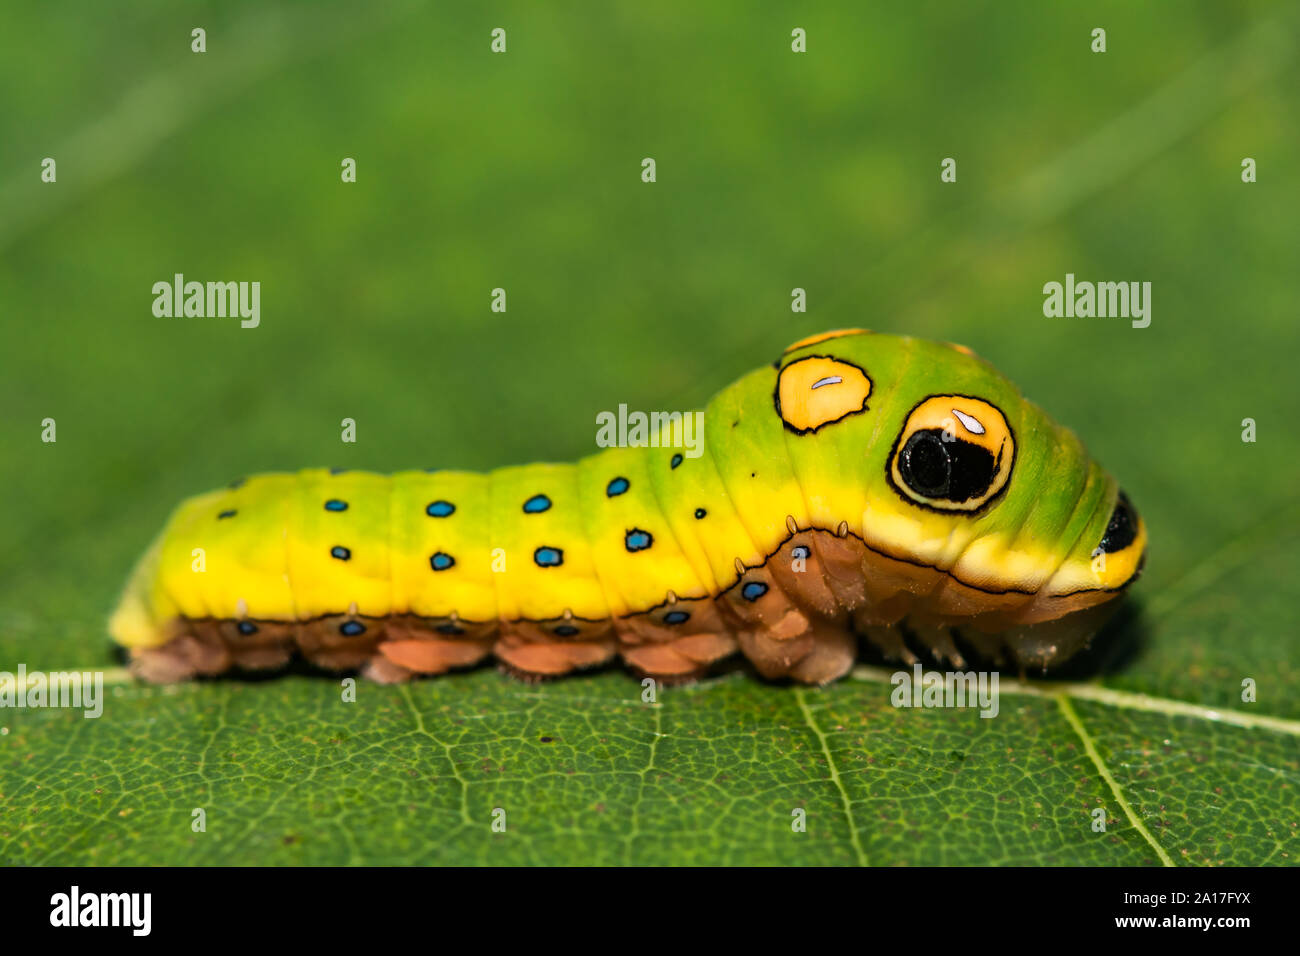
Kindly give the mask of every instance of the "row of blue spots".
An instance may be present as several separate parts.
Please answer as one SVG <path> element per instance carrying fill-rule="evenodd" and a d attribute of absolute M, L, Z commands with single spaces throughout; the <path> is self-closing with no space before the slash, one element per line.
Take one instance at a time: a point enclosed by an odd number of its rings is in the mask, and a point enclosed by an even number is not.
<path fill-rule="evenodd" d="M 547 546 L 536 548 L 534 555 L 535 563 L 540 567 L 551 567 L 560 566 L 563 561 L 563 553 L 561 549 Z"/>
<path fill-rule="evenodd" d="M 762 582 L 752 581 L 744 585 L 741 592 L 743 597 L 748 601 L 756 601 L 768 591 L 768 585 Z"/>
<path fill-rule="evenodd" d="M 523 505 L 523 512 L 529 514 L 533 514 L 545 512 L 551 508 L 552 502 L 550 498 L 544 494 L 538 494 L 525 501 Z"/>
<path fill-rule="evenodd" d="M 606 493 L 607 497 L 613 497 L 621 495 L 628 491 L 630 484 L 627 478 L 623 477 L 616 477 L 607 484 Z"/>
<path fill-rule="evenodd" d="M 664 623 L 674 625 L 684 623 L 691 615 L 687 612 L 678 610 L 667 613 L 663 619 Z"/>
<path fill-rule="evenodd" d="M 330 552 L 331 556 L 342 561 L 346 561 L 350 559 L 351 553 L 348 548 L 341 546 L 334 546 Z"/>
<path fill-rule="evenodd" d="M 435 571 L 442 571 L 452 567 L 455 563 L 454 558 L 450 555 L 443 552 L 437 552 L 430 557 L 430 562 L 431 568 Z"/>
<path fill-rule="evenodd" d="M 426 514 L 432 517 L 436 517 L 440 518 L 450 516 L 455 510 L 454 504 L 445 500 L 438 500 L 430 503 L 426 508 Z"/>
<path fill-rule="evenodd" d="M 649 548 L 653 541 L 652 535 L 645 531 L 633 528 L 627 531 L 625 537 L 625 543 L 626 549 L 630 552 L 634 552 L 644 550 Z"/>
<path fill-rule="evenodd" d="M 338 499 L 329 499 L 324 504 L 324 510 L 332 512 L 341 512 L 348 510 L 348 503 Z"/>
<path fill-rule="evenodd" d="M 218 520 L 227 519 L 232 517 L 236 515 L 236 510 L 226 510 L 218 513 Z"/>

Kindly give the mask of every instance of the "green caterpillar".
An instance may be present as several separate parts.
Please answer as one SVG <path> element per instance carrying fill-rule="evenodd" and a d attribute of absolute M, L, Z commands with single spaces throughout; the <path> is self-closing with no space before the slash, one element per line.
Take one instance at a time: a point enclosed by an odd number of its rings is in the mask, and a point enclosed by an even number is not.
<path fill-rule="evenodd" d="M 683 456 L 673 426 L 651 447 L 609 448 L 573 464 L 534 464 L 486 473 L 409 471 L 390 475 L 320 470 L 260 475 L 183 502 L 140 562 L 109 625 L 113 638 L 130 649 L 134 670 L 153 681 L 283 666 L 296 651 L 325 669 L 356 669 L 384 682 L 470 666 L 492 655 L 522 676 L 556 675 L 622 658 L 634 671 L 661 678 L 689 678 L 740 650 L 762 675 L 822 684 L 850 669 L 862 635 L 893 658 L 913 662 L 909 639 L 961 665 L 954 636 L 995 661 L 1047 668 L 1083 647 L 1141 568 L 1147 538 L 1144 524 L 1113 479 L 1089 458 L 1078 439 L 1029 402 L 995 369 L 963 347 L 846 329 L 798 341 L 774 365 L 754 371 L 715 396 L 704 412 L 702 455 Z"/>

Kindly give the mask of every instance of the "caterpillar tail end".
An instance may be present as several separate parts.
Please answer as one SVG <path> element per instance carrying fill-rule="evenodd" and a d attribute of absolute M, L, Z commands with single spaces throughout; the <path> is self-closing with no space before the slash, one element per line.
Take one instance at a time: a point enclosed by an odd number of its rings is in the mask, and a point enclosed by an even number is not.
<path fill-rule="evenodd" d="M 108 632 L 115 642 L 133 651 L 161 646 L 170 639 L 169 630 L 158 614 L 154 596 L 158 581 L 158 567 L 162 541 L 161 535 L 139 560 L 132 572 L 122 595 L 108 622 Z"/>

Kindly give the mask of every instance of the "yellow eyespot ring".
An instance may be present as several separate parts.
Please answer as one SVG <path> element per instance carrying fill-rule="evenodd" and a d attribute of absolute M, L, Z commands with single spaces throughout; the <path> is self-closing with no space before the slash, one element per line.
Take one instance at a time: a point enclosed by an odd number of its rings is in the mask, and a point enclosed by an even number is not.
<path fill-rule="evenodd" d="M 867 409 L 867 401 L 872 389 L 872 381 L 861 368 L 849 362 L 824 356 L 811 356 L 791 362 L 780 372 L 775 395 L 775 407 L 786 427 L 799 434 L 815 432 L 820 428 Z"/>
<path fill-rule="evenodd" d="M 891 450 L 886 469 L 889 483 L 904 499 L 933 511 L 973 514 L 982 510 L 1006 488 L 1013 469 L 1016 447 L 1014 435 L 1001 411 L 982 399 L 961 395 L 934 395 L 920 401 L 909 414 Z"/>

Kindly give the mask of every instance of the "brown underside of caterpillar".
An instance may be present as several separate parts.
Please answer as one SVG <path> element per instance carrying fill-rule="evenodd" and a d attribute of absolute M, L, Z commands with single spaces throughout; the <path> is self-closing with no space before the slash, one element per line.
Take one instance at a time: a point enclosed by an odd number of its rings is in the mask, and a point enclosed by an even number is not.
<path fill-rule="evenodd" d="M 493 654 L 506 670 L 524 679 L 539 679 L 604 665 L 618 656 L 635 672 L 663 679 L 688 681 L 739 650 L 763 676 L 820 685 L 845 675 L 856 659 L 859 634 L 893 660 L 915 662 L 906 640 L 911 638 L 940 659 L 964 668 L 953 634 L 996 664 L 1044 671 L 1082 649 L 1115 607 L 1113 592 L 1083 592 L 1065 597 L 979 591 L 938 570 L 882 555 L 851 534 L 796 530 L 762 566 L 744 569 L 737 583 L 716 597 L 684 599 L 672 595 L 648 612 L 597 622 L 567 617 L 547 621 L 472 622 L 401 615 L 373 618 L 352 614 L 324 616 L 308 621 L 252 621 L 256 631 L 242 634 L 239 620 L 179 619 L 172 623 L 173 635 L 163 646 L 132 650 L 132 671 L 149 681 L 168 682 L 237 669 L 261 672 L 284 667 L 297 654 L 324 670 L 358 670 L 384 684 L 474 666 Z M 362 624 L 363 632 L 349 637 L 342 628 Z"/>

